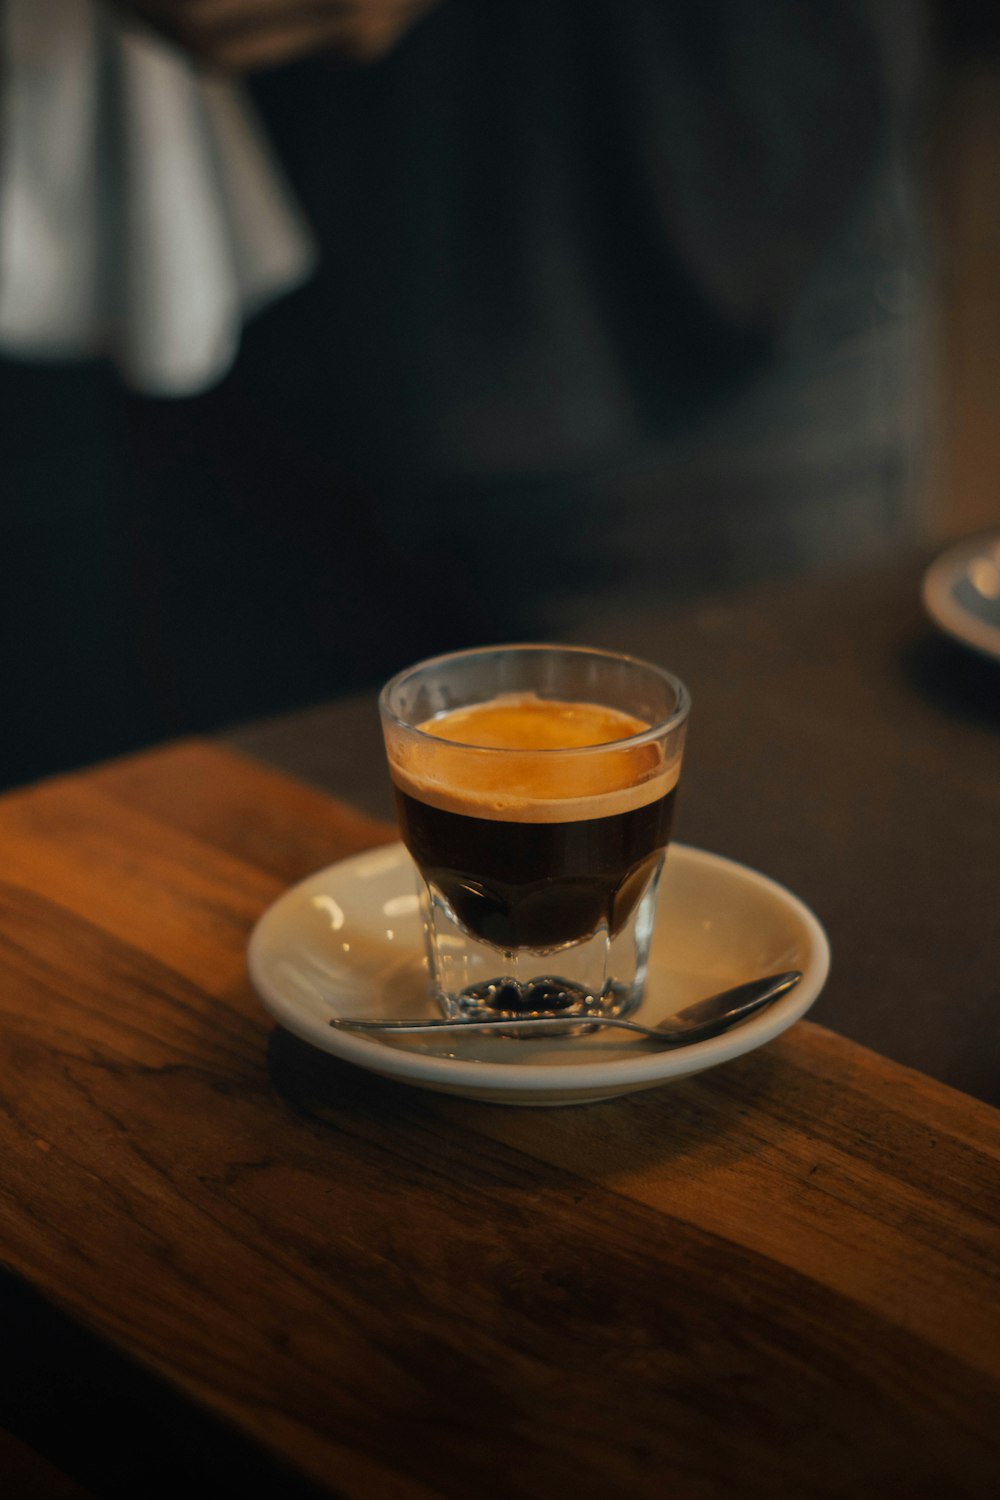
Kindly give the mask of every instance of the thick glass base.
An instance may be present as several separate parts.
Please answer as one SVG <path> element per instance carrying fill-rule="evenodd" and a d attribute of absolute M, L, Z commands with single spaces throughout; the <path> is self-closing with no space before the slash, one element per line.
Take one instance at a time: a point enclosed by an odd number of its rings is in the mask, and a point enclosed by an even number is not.
<path fill-rule="evenodd" d="M 449 1007 L 447 1012 L 470 1020 L 523 1019 L 553 1018 L 551 1027 L 535 1029 L 531 1034 L 573 1034 L 595 1029 L 586 1025 L 587 1016 L 626 1015 L 635 1008 L 641 995 L 625 993 L 620 986 L 609 985 L 602 994 L 594 996 L 579 985 L 553 975 L 543 975 L 522 985 L 508 976 L 469 988 L 457 997 L 457 1005 Z M 524 1036 L 529 1034 L 513 1029 L 503 1035 Z"/>
<path fill-rule="evenodd" d="M 651 876 L 627 923 L 613 936 L 605 923 L 582 940 L 543 950 L 501 950 L 464 930 L 438 888 L 421 879 L 421 900 L 431 984 L 444 1016 L 455 1019 L 482 1020 L 552 1017 L 554 1033 L 585 1030 L 588 1016 L 626 1016 L 639 1005 L 645 983 L 661 861 Z M 512 1030 L 510 1036 L 524 1036 L 529 1033 Z"/>

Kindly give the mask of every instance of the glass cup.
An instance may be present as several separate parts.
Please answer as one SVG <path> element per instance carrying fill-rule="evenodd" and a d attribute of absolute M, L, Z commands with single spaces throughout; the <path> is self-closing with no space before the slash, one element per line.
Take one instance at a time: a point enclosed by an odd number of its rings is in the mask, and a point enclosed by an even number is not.
<path fill-rule="evenodd" d="M 589 648 L 533 644 L 483 648 L 443 656 L 414 665 L 391 679 L 380 695 L 380 713 L 403 839 L 416 865 L 432 987 L 446 1017 L 476 1019 L 545 1015 L 585 1020 L 588 1015 L 626 1015 L 638 1005 L 645 981 L 659 878 L 669 840 L 689 707 L 688 691 L 672 674 L 638 659 Z"/>

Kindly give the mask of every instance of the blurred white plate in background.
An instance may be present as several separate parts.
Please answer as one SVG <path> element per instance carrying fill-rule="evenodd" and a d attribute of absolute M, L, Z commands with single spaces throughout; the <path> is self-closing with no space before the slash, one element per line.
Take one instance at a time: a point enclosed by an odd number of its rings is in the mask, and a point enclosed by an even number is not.
<path fill-rule="evenodd" d="M 924 577 L 922 593 L 925 607 L 936 624 L 949 635 L 963 644 L 1000 661 L 1000 531 L 965 539 L 943 552 L 928 569 Z"/>

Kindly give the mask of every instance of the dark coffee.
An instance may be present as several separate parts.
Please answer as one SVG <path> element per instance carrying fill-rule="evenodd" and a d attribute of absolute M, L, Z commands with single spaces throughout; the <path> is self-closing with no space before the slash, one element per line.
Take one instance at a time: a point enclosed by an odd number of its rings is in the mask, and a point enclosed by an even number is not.
<path fill-rule="evenodd" d="M 424 876 L 469 934 L 501 950 L 547 950 L 585 939 L 602 928 L 617 936 L 634 912 L 670 838 L 678 767 L 664 765 L 659 745 L 640 738 L 648 726 L 630 715 L 597 704 L 550 701 L 520 694 L 470 706 L 421 725 L 425 740 L 389 751 L 402 837 Z"/>
<path fill-rule="evenodd" d="M 561 822 L 519 822 L 478 817 L 434 807 L 396 788 L 396 799 L 403 840 L 428 882 L 436 888 L 467 932 L 500 949 L 548 949 L 587 937 L 604 924 L 615 936 L 630 918 L 670 838 L 676 787 L 653 802 L 608 816 Z"/>

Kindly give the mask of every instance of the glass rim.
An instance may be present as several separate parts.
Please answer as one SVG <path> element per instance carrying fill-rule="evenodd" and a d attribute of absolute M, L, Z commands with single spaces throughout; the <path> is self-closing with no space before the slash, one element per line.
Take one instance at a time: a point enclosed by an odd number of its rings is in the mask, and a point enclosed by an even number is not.
<path fill-rule="evenodd" d="M 400 730 L 440 747 L 444 745 L 459 750 L 473 750 L 499 756 L 513 755 L 576 756 L 639 747 L 646 743 L 658 740 L 676 729 L 686 721 L 691 707 L 691 697 L 686 685 L 672 672 L 634 654 L 604 648 L 549 642 L 522 642 L 462 649 L 423 659 L 394 674 L 380 690 L 378 701 L 380 715 Z M 671 686 L 676 695 L 675 708 L 669 716 L 631 735 L 591 745 L 572 747 L 537 747 L 486 746 L 462 741 L 445 740 L 405 721 L 389 705 L 389 695 L 408 678 L 420 671 L 479 656 L 544 651 L 594 657 L 621 662 L 650 672 Z"/>

